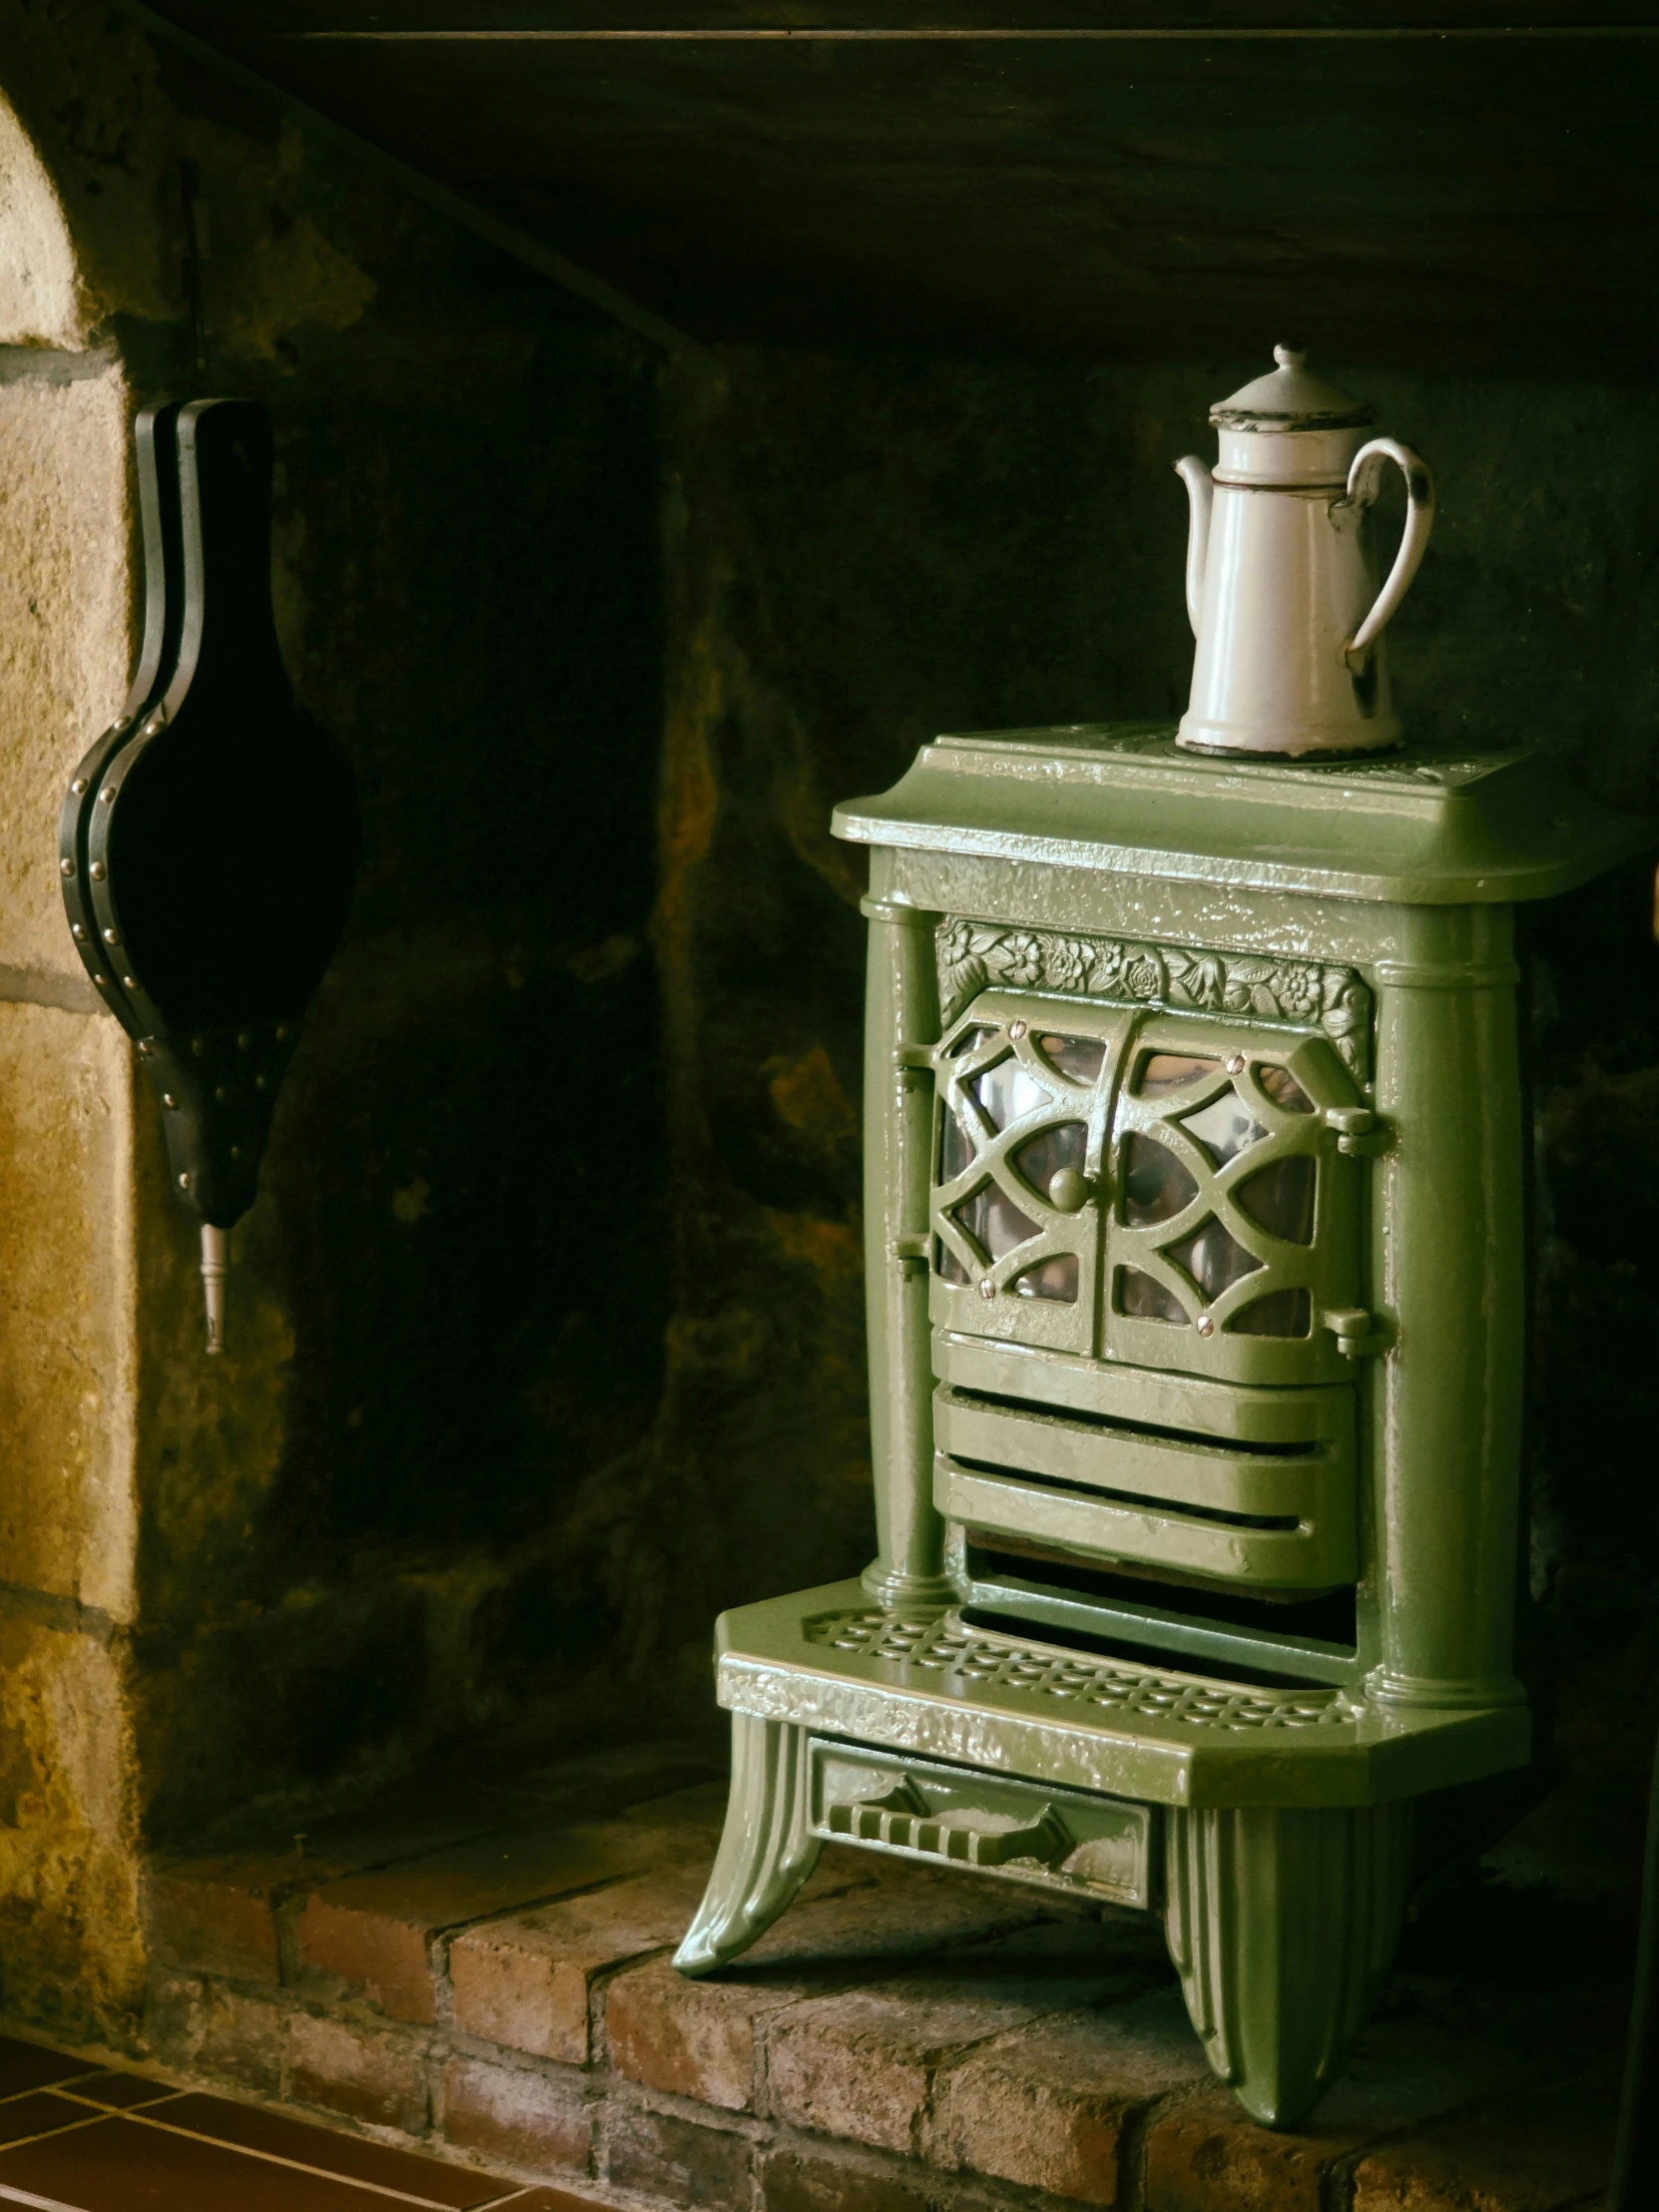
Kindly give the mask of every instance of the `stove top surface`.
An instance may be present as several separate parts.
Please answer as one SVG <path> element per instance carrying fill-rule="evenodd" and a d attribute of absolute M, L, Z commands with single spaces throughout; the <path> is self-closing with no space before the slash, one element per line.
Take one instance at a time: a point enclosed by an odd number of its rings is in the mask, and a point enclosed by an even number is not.
<path fill-rule="evenodd" d="M 1409 747 L 1361 760 L 1246 758 L 1193 754 L 1175 745 L 1175 725 L 1140 722 L 943 735 L 922 748 L 908 773 L 885 795 L 846 803 L 834 812 L 834 833 L 851 841 L 964 852 L 1106 870 L 1407 904 L 1502 902 L 1549 896 L 1585 880 L 1614 860 L 1659 842 L 1659 826 L 1610 811 L 1575 787 L 1552 758 L 1528 748 Z"/>

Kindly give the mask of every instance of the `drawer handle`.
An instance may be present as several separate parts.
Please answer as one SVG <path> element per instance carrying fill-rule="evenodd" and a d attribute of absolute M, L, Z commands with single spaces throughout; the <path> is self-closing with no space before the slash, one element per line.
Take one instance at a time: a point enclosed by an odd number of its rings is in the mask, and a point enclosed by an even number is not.
<path fill-rule="evenodd" d="M 1076 1843 L 1053 1808 L 1045 1804 L 1030 1821 L 1004 1827 L 995 1816 L 960 1808 L 943 1815 L 929 1814 L 905 1782 L 881 1798 L 830 1805 L 825 1823 L 830 1834 L 917 1851 L 971 1867 L 994 1868 L 1024 1858 L 1051 1865 L 1072 1852 Z M 975 1819 L 998 1824 L 975 1828 Z"/>

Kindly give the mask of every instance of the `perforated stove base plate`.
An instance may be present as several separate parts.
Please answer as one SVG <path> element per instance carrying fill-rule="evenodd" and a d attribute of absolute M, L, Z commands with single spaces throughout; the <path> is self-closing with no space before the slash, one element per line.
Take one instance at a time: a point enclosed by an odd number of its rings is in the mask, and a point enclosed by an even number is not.
<path fill-rule="evenodd" d="M 1445 1711 L 1389 1708 L 1343 1692 L 1310 1688 L 1279 1694 L 1163 1666 L 1102 1658 L 966 1626 L 955 1617 L 873 1610 L 857 1582 L 847 1581 L 737 1609 L 718 1623 L 719 1696 L 726 1707 L 887 1748 L 1065 1786 L 1175 1805 L 1362 1805 L 1416 1794 L 1524 1763 L 1529 1751 L 1530 1722 L 1523 1707 Z"/>

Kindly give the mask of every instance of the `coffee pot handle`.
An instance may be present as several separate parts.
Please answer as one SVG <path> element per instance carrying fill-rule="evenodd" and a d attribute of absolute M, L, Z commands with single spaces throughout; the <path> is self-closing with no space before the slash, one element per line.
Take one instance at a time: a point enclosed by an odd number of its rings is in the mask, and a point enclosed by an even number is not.
<path fill-rule="evenodd" d="M 1432 474 L 1425 462 L 1409 448 L 1390 438 L 1376 438 L 1365 444 L 1355 456 L 1349 473 L 1346 498 L 1341 504 L 1362 511 L 1374 503 L 1381 487 L 1384 465 L 1392 461 L 1405 477 L 1408 505 L 1405 526 L 1391 570 L 1372 608 L 1344 650 L 1350 667 L 1362 667 L 1373 646 L 1399 606 L 1418 568 L 1431 531 L 1435 504 Z"/>

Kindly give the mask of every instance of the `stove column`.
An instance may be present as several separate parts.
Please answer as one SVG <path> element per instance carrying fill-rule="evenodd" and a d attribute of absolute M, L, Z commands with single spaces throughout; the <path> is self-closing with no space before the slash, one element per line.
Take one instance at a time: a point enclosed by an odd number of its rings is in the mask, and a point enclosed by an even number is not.
<path fill-rule="evenodd" d="M 1521 1093 L 1517 1057 L 1511 911 L 1506 905 L 1404 909 L 1404 958 L 1379 963 L 1378 1104 L 1395 1140 L 1379 1164 L 1374 1189 L 1374 1257 L 1397 1344 L 1380 1366 L 1374 1409 L 1382 1657 L 1370 1688 L 1386 1703 L 1437 1707 L 1508 1705 L 1523 1695 L 1511 1672 L 1524 1323 Z"/>
<path fill-rule="evenodd" d="M 928 1307 L 928 1206 L 931 1178 L 933 1083 L 928 1055 L 939 1034 L 934 934 L 939 915 L 871 897 L 861 903 L 869 924 L 865 1037 L 863 1214 L 872 1459 L 879 1552 L 861 1579 L 870 1599 L 885 1606 L 943 1606 L 953 1593 L 942 1571 L 942 1524 L 932 1502 L 931 1364 Z"/>

